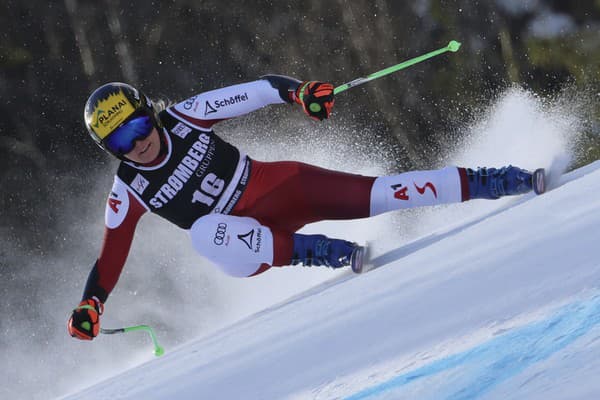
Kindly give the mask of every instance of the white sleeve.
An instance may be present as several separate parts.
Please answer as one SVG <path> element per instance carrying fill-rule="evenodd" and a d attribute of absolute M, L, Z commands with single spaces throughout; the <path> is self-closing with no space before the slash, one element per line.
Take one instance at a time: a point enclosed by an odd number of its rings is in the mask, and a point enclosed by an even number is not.
<path fill-rule="evenodd" d="M 243 115 L 251 112 L 268 105 L 273 104 L 280 104 L 285 102 L 281 98 L 277 89 L 273 88 L 267 80 L 259 80 L 231 86 L 202 93 L 194 96 L 173 106 L 178 113 L 197 120 L 221 120 Z"/>

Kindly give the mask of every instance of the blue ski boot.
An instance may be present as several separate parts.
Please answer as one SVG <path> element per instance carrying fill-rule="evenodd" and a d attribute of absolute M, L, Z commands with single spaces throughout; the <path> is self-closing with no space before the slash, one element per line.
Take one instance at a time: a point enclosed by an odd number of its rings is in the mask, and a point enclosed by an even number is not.
<path fill-rule="evenodd" d="M 508 195 L 516 195 L 528 193 L 533 189 L 533 177 L 531 172 L 510 165 L 499 169 L 493 168 L 479 168 L 475 170 L 468 168 L 466 170 L 468 185 L 470 199 L 496 199 Z"/>
<path fill-rule="evenodd" d="M 333 268 L 340 268 L 346 266 L 351 265 L 353 254 L 356 253 L 356 249 L 363 249 L 356 244 L 343 240 L 329 238 L 323 235 L 313 235 L 293 234 L 293 247 L 292 266 L 301 263 L 305 266 L 325 266 Z"/>

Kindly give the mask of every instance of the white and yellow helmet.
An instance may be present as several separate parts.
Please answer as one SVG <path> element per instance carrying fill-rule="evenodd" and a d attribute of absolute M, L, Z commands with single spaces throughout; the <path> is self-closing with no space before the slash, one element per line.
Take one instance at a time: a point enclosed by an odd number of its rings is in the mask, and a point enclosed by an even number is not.
<path fill-rule="evenodd" d="M 84 114 L 85 125 L 90 135 L 95 142 L 106 151 L 120 159 L 122 156 L 113 152 L 104 145 L 103 141 L 113 132 L 125 123 L 134 117 L 141 115 L 150 115 L 153 125 L 159 128 L 160 124 L 153 106 L 152 101 L 141 92 L 130 85 L 118 82 L 112 82 L 103 85 L 96 89 L 89 97 L 85 105 Z"/>

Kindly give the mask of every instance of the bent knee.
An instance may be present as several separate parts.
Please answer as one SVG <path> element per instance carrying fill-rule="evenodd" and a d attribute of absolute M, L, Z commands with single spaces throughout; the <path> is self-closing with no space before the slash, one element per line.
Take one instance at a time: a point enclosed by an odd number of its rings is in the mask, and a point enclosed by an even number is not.
<path fill-rule="evenodd" d="M 193 246 L 196 251 L 214 263 L 226 274 L 237 277 L 247 277 L 256 274 L 263 264 L 271 265 L 273 261 L 273 236 L 270 229 L 252 218 L 246 217 L 241 217 L 219 214 L 210 214 L 200 218 L 189 228 Z"/>

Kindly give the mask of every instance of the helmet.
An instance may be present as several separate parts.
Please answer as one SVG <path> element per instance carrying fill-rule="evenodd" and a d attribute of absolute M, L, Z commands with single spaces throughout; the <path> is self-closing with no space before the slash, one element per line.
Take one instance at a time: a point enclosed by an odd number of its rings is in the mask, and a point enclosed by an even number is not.
<path fill-rule="evenodd" d="M 103 149 L 118 158 L 122 159 L 122 156 L 113 152 L 103 144 L 103 140 L 118 128 L 133 117 L 141 115 L 146 115 L 150 116 L 154 126 L 159 127 L 160 124 L 151 100 L 142 93 L 130 85 L 118 82 L 112 82 L 104 85 L 96 89 L 89 97 L 85 105 L 84 114 L 85 125 L 92 139 Z"/>

